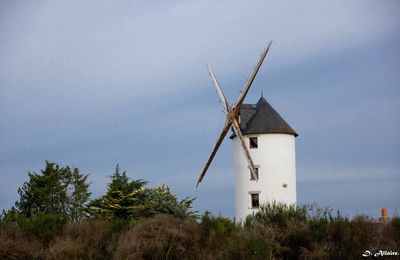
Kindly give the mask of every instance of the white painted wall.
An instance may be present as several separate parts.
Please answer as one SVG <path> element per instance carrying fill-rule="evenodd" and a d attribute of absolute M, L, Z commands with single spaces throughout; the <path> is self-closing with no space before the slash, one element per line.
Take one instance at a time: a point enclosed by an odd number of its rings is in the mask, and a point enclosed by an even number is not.
<path fill-rule="evenodd" d="M 237 223 L 244 220 L 247 215 L 252 213 L 255 209 L 251 209 L 251 197 L 249 192 L 259 192 L 260 204 L 273 201 L 282 202 L 288 204 L 296 204 L 296 173 L 295 150 L 295 136 L 288 134 L 263 134 L 243 136 L 249 148 L 249 137 L 258 137 L 258 149 L 249 149 L 250 153 L 255 165 L 259 167 L 259 177 L 258 181 L 250 181 L 250 171 L 239 141 L 236 136 L 233 140 L 233 147 L 235 179 L 235 215 Z M 282 187 L 284 183 L 288 184 L 286 188 Z"/>

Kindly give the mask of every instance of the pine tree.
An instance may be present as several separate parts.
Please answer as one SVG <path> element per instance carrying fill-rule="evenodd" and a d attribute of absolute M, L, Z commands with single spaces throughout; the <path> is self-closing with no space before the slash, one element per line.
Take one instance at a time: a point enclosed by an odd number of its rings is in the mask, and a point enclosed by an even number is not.
<path fill-rule="evenodd" d="M 158 213 L 175 215 L 175 216 L 183 218 L 195 216 L 196 212 L 191 210 L 191 206 L 194 199 L 190 198 L 186 198 L 180 201 L 177 198 L 170 190 L 168 186 L 164 185 L 154 188 L 145 188 L 146 181 L 140 179 L 131 181 L 124 170 L 121 174 L 118 163 L 114 173 L 111 177 L 110 175 L 111 180 L 109 184 L 106 194 L 99 198 L 90 202 L 90 207 L 94 216 L 103 216 L 108 218 L 131 219 L 135 219 L 143 217 L 149 217 Z"/>
<path fill-rule="evenodd" d="M 118 163 L 112 176 L 110 176 L 111 180 L 108 186 L 106 194 L 95 200 L 92 200 L 89 205 L 91 212 L 94 216 L 104 216 L 108 218 L 113 218 L 128 219 L 137 218 L 143 215 L 144 205 L 143 207 L 144 195 L 144 187 L 147 182 L 143 180 L 132 180 L 127 176 L 126 171 L 120 172 L 119 164 Z"/>

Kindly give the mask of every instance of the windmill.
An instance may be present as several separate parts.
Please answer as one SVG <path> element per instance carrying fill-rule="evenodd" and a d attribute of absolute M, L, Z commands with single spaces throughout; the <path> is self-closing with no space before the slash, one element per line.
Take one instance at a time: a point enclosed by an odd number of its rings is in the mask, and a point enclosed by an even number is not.
<path fill-rule="evenodd" d="M 296 198 L 295 138 L 297 134 L 263 97 L 255 104 L 243 104 L 244 100 L 261 66 L 269 51 L 272 40 L 261 54 L 259 59 L 243 88 L 236 102 L 233 106 L 228 103 L 212 69 L 208 65 L 208 70 L 223 106 L 226 117 L 226 122 L 202 171 L 199 176 L 196 186 L 197 187 L 203 179 L 220 146 L 231 127 L 234 132 L 230 138 L 233 139 L 234 146 L 235 176 L 235 195 L 236 221 L 242 221 L 249 214 L 258 209 L 260 202 L 266 202 L 277 201 L 289 204 L 296 204 Z"/>
<path fill-rule="evenodd" d="M 232 126 L 235 133 L 240 140 L 245 157 L 246 158 L 253 178 L 256 178 L 256 170 L 255 166 L 245 142 L 239 125 L 238 118 L 241 106 L 256 76 L 270 48 L 272 41 L 270 41 L 266 48 L 262 53 L 258 62 L 254 68 L 243 89 L 234 107 L 232 108 L 227 101 L 217 80 L 210 66 L 208 65 L 209 73 L 217 90 L 217 92 L 223 105 L 226 116 L 226 121 L 222 131 L 219 136 L 215 145 L 201 173 L 197 182 L 196 187 L 197 187 L 204 177 L 213 159 L 230 128 Z"/>

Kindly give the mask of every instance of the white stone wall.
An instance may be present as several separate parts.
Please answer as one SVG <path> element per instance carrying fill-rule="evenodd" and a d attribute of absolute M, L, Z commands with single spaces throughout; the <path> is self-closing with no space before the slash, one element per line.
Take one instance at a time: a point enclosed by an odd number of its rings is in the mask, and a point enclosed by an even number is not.
<path fill-rule="evenodd" d="M 237 223 L 244 220 L 246 216 L 256 210 L 251 208 L 251 197 L 249 192 L 259 192 L 260 204 L 273 201 L 281 202 L 289 204 L 296 204 L 296 172 L 295 149 L 295 139 L 294 135 L 286 134 L 260 134 L 256 135 L 243 136 L 249 148 L 249 137 L 258 137 L 258 149 L 249 149 L 250 153 L 255 165 L 259 167 L 259 177 L 258 181 L 250 181 L 250 171 L 239 141 L 236 136 L 233 140 L 234 165 L 235 177 L 235 215 Z"/>

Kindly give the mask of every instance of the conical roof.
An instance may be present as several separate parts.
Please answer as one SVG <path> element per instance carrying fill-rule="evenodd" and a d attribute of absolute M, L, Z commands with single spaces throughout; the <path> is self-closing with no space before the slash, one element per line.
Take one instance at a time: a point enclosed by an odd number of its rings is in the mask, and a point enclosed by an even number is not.
<path fill-rule="evenodd" d="M 296 132 L 279 114 L 266 100 L 264 97 L 261 97 L 258 102 L 254 105 L 250 104 L 242 104 L 240 110 L 240 126 L 243 135 L 255 134 L 276 133 L 280 133 L 291 134 L 295 136 L 299 136 Z M 232 138 L 236 135 L 234 134 L 230 137 Z"/>

